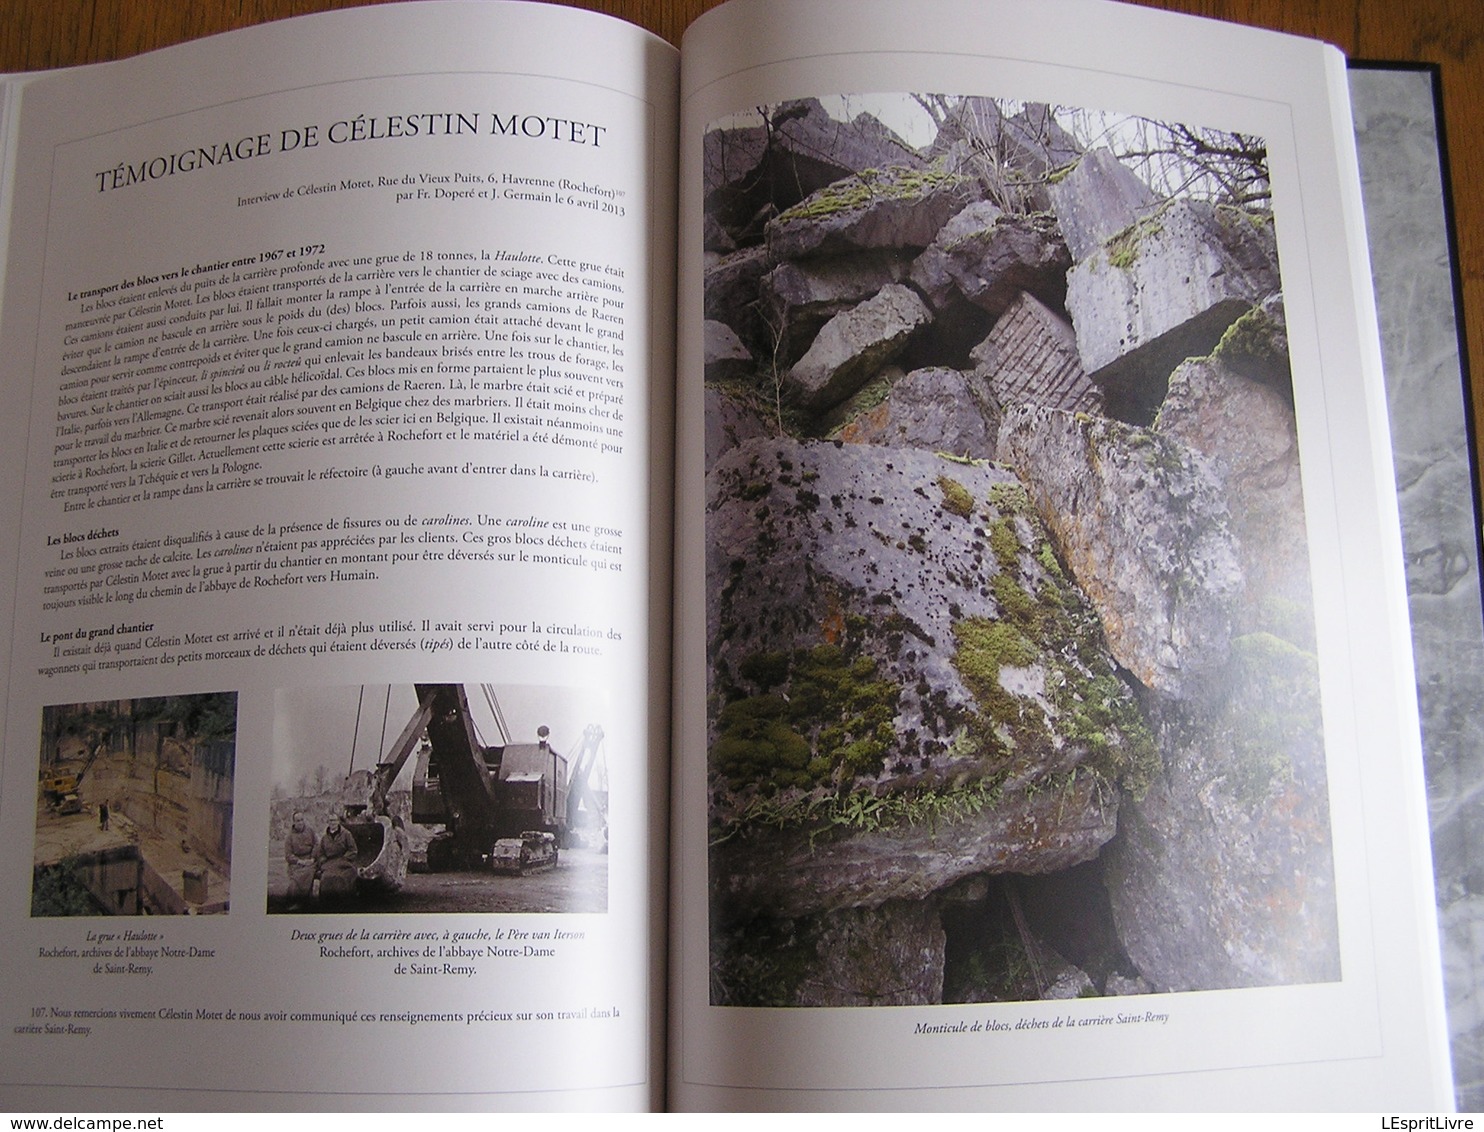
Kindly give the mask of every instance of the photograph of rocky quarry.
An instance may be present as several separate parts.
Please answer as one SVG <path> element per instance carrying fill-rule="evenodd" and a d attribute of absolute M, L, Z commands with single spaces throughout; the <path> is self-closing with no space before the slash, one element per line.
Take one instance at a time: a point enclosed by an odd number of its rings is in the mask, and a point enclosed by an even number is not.
<path fill-rule="evenodd" d="M 853 1006 L 1037 1000 L 1327 982 L 1341 977 L 1311 589 L 1292 393 L 1265 147 L 1259 138 L 1180 124 L 1000 99 L 905 93 L 791 101 L 717 122 L 705 135 L 705 344 L 711 1002 L 745 1006 Z"/>
<path fill-rule="evenodd" d="M 42 709 L 31 916 L 174 915 L 225 913 L 229 909 L 237 705 L 236 692 L 56 704 Z"/>

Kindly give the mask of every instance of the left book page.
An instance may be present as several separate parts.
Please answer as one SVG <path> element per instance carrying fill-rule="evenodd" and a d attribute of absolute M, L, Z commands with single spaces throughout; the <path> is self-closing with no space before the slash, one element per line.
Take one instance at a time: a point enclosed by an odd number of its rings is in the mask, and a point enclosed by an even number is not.
<path fill-rule="evenodd" d="M 650 517 L 667 515 L 676 53 L 638 28 L 569 9 L 517 4 L 416 4 L 292 20 L 105 66 L 25 80 L 18 99 L 4 299 L 0 634 L 7 641 L 0 772 L 0 939 L 9 976 L 0 995 L 0 1106 L 647 1107 L 656 1104 L 663 776 L 668 536 Z"/>

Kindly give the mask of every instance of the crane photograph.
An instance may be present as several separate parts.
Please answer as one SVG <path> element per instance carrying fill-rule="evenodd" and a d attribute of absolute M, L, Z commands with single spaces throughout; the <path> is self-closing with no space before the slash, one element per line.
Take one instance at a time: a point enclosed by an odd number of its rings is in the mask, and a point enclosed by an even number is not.
<path fill-rule="evenodd" d="M 273 784 L 269 810 L 267 912 L 601 912 L 607 910 L 608 770 L 603 694 L 584 689 L 468 684 L 393 685 L 281 689 L 275 695 Z"/>

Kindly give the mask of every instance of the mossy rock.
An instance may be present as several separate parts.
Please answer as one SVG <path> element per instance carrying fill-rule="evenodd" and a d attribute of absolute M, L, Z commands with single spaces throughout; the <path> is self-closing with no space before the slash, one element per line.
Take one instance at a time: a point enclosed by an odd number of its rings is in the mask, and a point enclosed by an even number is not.
<path fill-rule="evenodd" d="M 1123 270 L 1129 270 L 1138 259 L 1141 243 L 1163 231 L 1163 226 L 1156 218 L 1150 217 L 1136 222 L 1116 233 L 1107 240 L 1104 246 L 1104 255 L 1109 266 Z"/>
<path fill-rule="evenodd" d="M 1261 307 L 1252 307 L 1229 326 L 1210 356 L 1245 377 L 1264 382 L 1288 381 L 1290 372 L 1286 331 L 1280 320 Z"/>
<path fill-rule="evenodd" d="M 753 789 L 769 795 L 788 789 L 810 790 L 880 773 L 893 748 L 895 736 L 892 726 L 902 689 L 896 683 L 878 677 L 878 663 L 869 656 L 837 645 L 825 644 L 790 652 L 760 652 L 744 658 L 737 667 L 737 675 L 757 693 L 748 695 L 746 686 L 736 688 L 716 714 L 716 738 L 711 747 L 710 765 L 734 790 Z"/>
<path fill-rule="evenodd" d="M 1022 545 L 1011 518 L 1003 516 L 992 525 L 990 541 L 1002 568 L 989 583 L 999 609 L 999 619 L 967 618 L 954 624 L 954 667 L 978 703 L 978 716 L 968 721 L 954 742 L 959 755 L 974 753 L 994 766 L 1007 755 L 1032 766 L 1037 751 L 1058 743 L 1053 735 L 1081 750 L 1084 766 L 1138 798 L 1143 797 L 1161 764 L 1155 741 L 1136 698 L 1111 665 L 1097 618 L 1062 573 L 1039 522 L 1027 519 L 1033 534 L 1042 540 L 1040 553 L 1028 556 L 1028 568 L 1042 567 L 1033 592 L 1019 581 Z M 1003 668 L 1041 667 L 1050 708 L 1009 691 L 1000 680 Z M 999 501 L 1003 507 L 1016 501 L 1007 491 Z"/>
<path fill-rule="evenodd" d="M 829 185 L 780 214 L 774 223 L 783 224 L 798 220 L 817 219 L 861 208 L 881 201 L 912 200 L 934 189 L 953 186 L 968 181 L 966 176 L 938 168 L 919 170 L 893 166 L 885 170 L 867 169 Z"/>
<path fill-rule="evenodd" d="M 942 493 L 944 510 L 952 514 L 965 518 L 972 516 L 975 510 L 975 503 L 972 493 L 960 483 L 951 477 L 944 475 L 937 478 L 937 485 Z"/>
<path fill-rule="evenodd" d="M 1002 569 L 1011 570 L 1016 569 L 1022 547 L 1013 517 L 1001 516 L 992 522 L 989 539 L 990 547 Z"/>
<path fill-rule="evenodd" d="M 998 686 L 999 674 L 1003 666 L 1025 667 L 1038 661 L 1040 652 L 1023 634 L 1007 621 L 996 621 L 983 618 L 970 618 L 953 626 L 957 647 L 953 662 L 967 685 L 980 699 L 988 698 Z"/>
<path fill-rule="evenodd" d="M 988 499 L 992 506 L 1003 515 L 1027 515 L 1032 513 L 1029 493 L 1021 483 L 996 483 L 989 488 Z"/>

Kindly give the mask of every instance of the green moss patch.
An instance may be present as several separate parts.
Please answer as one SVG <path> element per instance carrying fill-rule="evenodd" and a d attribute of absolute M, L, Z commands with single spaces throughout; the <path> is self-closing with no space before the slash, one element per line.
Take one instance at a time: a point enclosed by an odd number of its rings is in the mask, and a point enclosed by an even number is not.
<path fill-rule="evenodd" d="M 1004 615 L 1018 623 L 1032 625 L 1039 625 L 1037 601 L 1021 586 L 1009 571 L 997 573 L 991 580 L 991 589 Z"/>
<path fill-rule="evenodd" d="M 1017 482 L 1004 482 L 991 485 L 988 491 L 989 502 L 1003 515 L 1027 515 L 1031 513 L 1031 504 L 1029 494 L 1023 485 Z"/>
<path fill-rule="evenodd" d="M 1104 253 L 1106 260 L 1110 266 L 1123 270 L 1130 269 L 1137 260 L 1141 244 L 1147 239 L 1159 234 L 1163 229 L 1162 225 L 1156 218 L 1148 218 L 1130 225 L 1111 236 L 1104 245 Z"/>
<path fill-rule="evenodd" d="M 1040 652 L 1021 632 L 1008 622 L 976 617 L 961 621 L 953 627 L 957 649 L 953 663 L 968 686 L 981 701 L 991 697 L 998 684 L 999 671 L 1004 666 L 1024 667 L 1036 663 Z"/>
<path fill-rule="evenodd" d="M 936 482 L 942 494 L 942 506 L 944 510 L 963 518 L 971 517 L 975 510 L 975 503 L 972 493 L 956 480 L 946 476 L 939 476 Z"/>
<path fill-rule="evenodd" d="M 954 741 L 955 754 L 980 758 L 987 767 L 1004 767 L 1008 756 L 1028 770 L 1056 733 L 1085 752 L 1082 766 L 1141 798 L 1161 766 L 1157 748 L 1136 698 L 1109 662 L 1098 619 L 1060 569 L 1038 520 L 1028 517 L 1034 535 L 1041 539 L 1041 552 L 1027 557 L 1026 570 L 1041 568 L 1040 577 L 1027 576 L 1018 566 L 1020 543 L 1016 535 L 1013 556 L 1008 552 L 1012 520 L 1002 517 L 992 528 L 990 539 L 1003 568 L 989 581 L 998 609 L 998 618 L 966 618 L 954 624 L 954 665 L 979 708 Z M 1010 693 L 999 681 L 1004 667 L 1024 668 L 1039 664 L 1044 673 L 1045 701 Z M 999 504 L 1011 505 L 1014 496 L 1007 492 Z"/>
<path fill-rule="evenodd" d="M 917 199 L 936 189 L 955 186 L 968 180 L 966 176 L 937 167 L 917 171 L 904 167 L 892 167 L 884 170 L 868 169 L 830 184 L 779 215 L 775 223 L 785 224 L 794 220 L 816 219 L 860 208 L 883 201 Z"/>
<path fill-rule="evenodd" d="M 1259 381 L 1288 380 L 1289 362 L 1282 328 L 1276 320 L 1259 307 L 1253 307 L 1229 326 L 1210 356 L 1243 375 Z"/>
<path fill-rule="evenodd" d="M 1072 173 L 1077 168 L 1081 161 L 1081 156 L 1072 161 L 1049 170 L 1046 176 L 1046 184 L 1051 185 L 1058 184 Z"/>
<path fill-rule="evenodd" d="M 1001 569 L 1010 570 L 1017 568 L 1021 545 L 1020 539 L 1012 517 L 1002 516 L 992 522 L 989 537 L 990 547 Z"/>
<path fill-rule="evenodd" d="M 758 694 L 735 696 L 721 708 L 717 721 L 717 735 L 711 749 L 711 769 L 736 790 L 751 788 L 767 795 L 789 789 L 809 790 L 878 774 L 896 741 L 892 724 L 902 689 L 895 683 L 878 678 L 878 662 L 865 655 L 850 656 L 837 645 L 822 645 L 789 653 L 771 652 L 754 654 L 738 665 L 739 674 L 758 689 Z"/>

